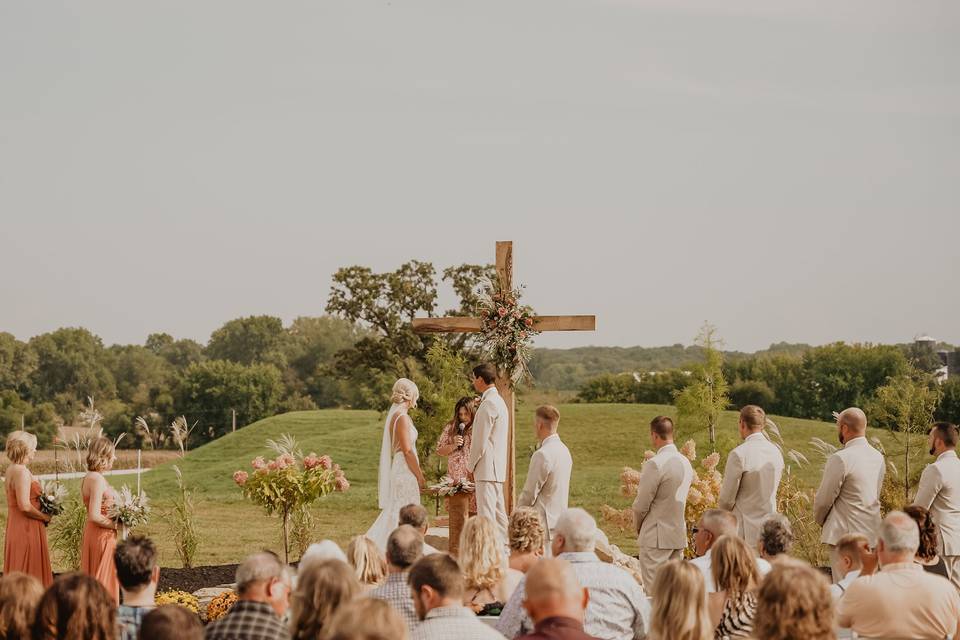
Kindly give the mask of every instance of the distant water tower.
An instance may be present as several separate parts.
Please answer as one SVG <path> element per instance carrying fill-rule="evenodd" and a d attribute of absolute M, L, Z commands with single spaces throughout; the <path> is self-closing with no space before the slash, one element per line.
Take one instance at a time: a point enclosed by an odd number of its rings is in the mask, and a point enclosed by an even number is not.
<path fill-rule="evenodd" d="M 949 372 L 948 361 L 949 353 L 945 351 L 936 352 L 936 346 L 938 341 L 934 338 L 926 334 L 922 334 L 915 337 L 914 342 L 918 352 L 928 351 L 932 354 L 936 354 L 939 358 L 941 365 L 933 373 L 936 380 L 941 383 L 948 379 Z"/>

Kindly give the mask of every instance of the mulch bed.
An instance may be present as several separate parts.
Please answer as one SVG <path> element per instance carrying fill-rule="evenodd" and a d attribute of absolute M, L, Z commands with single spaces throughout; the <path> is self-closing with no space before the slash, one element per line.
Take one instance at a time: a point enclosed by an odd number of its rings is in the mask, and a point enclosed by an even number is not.
<path fill-rule="evenodd" d="M 224 584 L 230 584 L 234 582 L 238 564 L 229 564 L 225 565 L 196 567 L 187 569 L 181 568 L 161 568 L 158 591 L 164 591 L 172 589 L 185 591 L 192 593 L 202 588 L 213 587 Z"/>

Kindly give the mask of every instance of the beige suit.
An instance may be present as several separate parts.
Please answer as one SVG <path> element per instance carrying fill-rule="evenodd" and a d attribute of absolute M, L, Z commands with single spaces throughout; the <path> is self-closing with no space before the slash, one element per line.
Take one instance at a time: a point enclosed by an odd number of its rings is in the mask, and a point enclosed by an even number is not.
<path fill-rule="evenodd" d="M 743 443 L 730 452 L 724 472 L 723 482 L 718 501 L 719 508 L 731 511 L 737 516 L 739 533 L 752 549 L 756 548 L 763 519 L 776 512 L 776 495 L 785 465 L 781 451 L 763 435 L 762 431 L 748 436 Z"/>
<path fill-rule="evenodd" d="M 685 518 L 685 507 L 687 496 L 694 474 L 689 460 L 680 453 L 673 443 L 660 448 L 654 457 L 643 464 L 637 496 L 633 505 L 636 529 L 638 534 L 639 556 L 643 574 L 644 588 L 650 591 L 658 566 L 672 559 L 680 559 L 687 544 L 687 534 Z"/>
<path fill-rule="evenodd" d="M 503 492 L 507 474 L 508 453 L 507 448 L 509 423 L 509 416 L 506 404 L 495 387 L 490 387 L 483 394 L 481 403 L 474 417 L 472 437 L 468 460 L 468 467 L 473 474 L 475 479 L 478 515 L 486 517 L 495 523 L 502 541 L 506 543 L 508 523 Z"/>
<path fill-rule="evenodd" d="M 927 508 L 938 528 L 938 553 L 944 560 L 951 581 L 960 589 L 960 460 L 954 450 L 948 450 L 941 454 L 936 461 L 926 467 L 921 476 L 914 504 Z"/>
<path fill-rule="evenodd" d="M 523 490 L 516 506 L 537 508 L 543 517 L 546 528 L 547 540 L 546 549 L 550 547 L 553 529 L 561 513 L 568 508 L 570 478 L 573 464 L 570 451 L 557 434 L 553 434 L 543 440 L 541 447 L 532 455 L 528 473 Z"/>
<path fill-rule="evenodd" d="M 885 471 L 885 462 L 882 454 L 870 445 L 864 436 L 850 439 L 844 447 L 829 457 L 824 468 L 822 479 L 814 500 L 814 517 L 822 527 L 821 541 L 830 547 L 831 561 L 835 576 L 839 576 L 835 546 L 843 535 L 859 532 L 867 537 L 871 545 L 875 544 L 878 530 L 881 520 L 879 498 Z"/>

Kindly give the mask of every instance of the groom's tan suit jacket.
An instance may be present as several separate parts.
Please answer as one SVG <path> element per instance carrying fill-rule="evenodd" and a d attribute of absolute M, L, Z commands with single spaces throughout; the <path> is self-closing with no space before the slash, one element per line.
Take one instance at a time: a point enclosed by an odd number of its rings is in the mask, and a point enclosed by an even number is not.
<path fill-rule="evenodd" d="M 737 516 L 739 533 L 752 549 L 756 546 L 763 520 L 776 512 L 776 494 L 785 466 L 781 452 L 761 431 L 750 435 L 729 454 L 723 476 L 723 482 L 718 501 L 719 508 L 733 512 Z"/>
<path fill-rule="evenodd" d="M 468 467 L 473 474 L 475 481 L 505 482 L 507 477 L 507 468 L 508 412 L 506 404 L 495 387 L 490 387 L 483 394 L 481 403 L 474 417 L 472 441 L 468 459 Z"/>
<path fill-rule="evenodd" d="M 538 510 L 544 519 L 548 541 L 553 540 L 552 531 L 561 513 L 568 508 L 569 488 L 573 462 L 569 450 L 556 433 L 544 439 L 540 447 L 532 456 L 525 484 L 517 503 L 518 507 L 532 507 Z"/>
<path fill-rule="evenodd" d="M 831 455 L 827 460 L 820 485 L 814 500 L 814 517 L 822 527 L 821 542 L 835 546 L 841 537 L 847 534 L 860 533 L 867 537 L 871 545 L 875 544 L 880 521 L 880 493 L 885 471 L 885 462 L 882 454 L 869 444 L 864 436 L 849 439 L 844 447 Z"/>

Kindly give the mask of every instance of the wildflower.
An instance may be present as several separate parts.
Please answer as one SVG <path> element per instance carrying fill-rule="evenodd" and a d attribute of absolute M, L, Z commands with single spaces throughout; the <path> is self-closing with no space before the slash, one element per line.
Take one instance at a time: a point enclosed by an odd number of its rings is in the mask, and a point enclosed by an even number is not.
<path fill-rule="evenodd" d="M 338 492 L 343 492 L 349 489 L 350 485 L 345 476 L 340 475 L 335 480 L 335 490 Z"/>
<path fill-rule="evenodd" d="M 267 469 L 270 471 L 274 471 L 278 469 L 278 464 L 276 460 L 269 462 L 267 465 Z"/>
<path fill-rule="evenodd" d="M 524 321 L 525 325 L 529 328 L 532 328 L 533 324 L 533 318 L 527 317 Z"/>
<path fill-rule="evenodd" d="M 266 462 L 262 456 L 257 456 L 252 462 L 252 466 L 255 470 L 259 470 L 265 468 L 266 468 Z"/>
<path fill-rule="evenodd" d="M 322 455 L 318 460 L 318 464 L 321 468 L 326 469 L 330 469 L 333 465 L 332 460 L 329 455 Z"/>
<path fill-rule="evenodd" d="M 501 318 L 505 317 L 508 313 L 507 309 L 503 307 L 499 307 L 498 310 L 498 314 Z"/>

